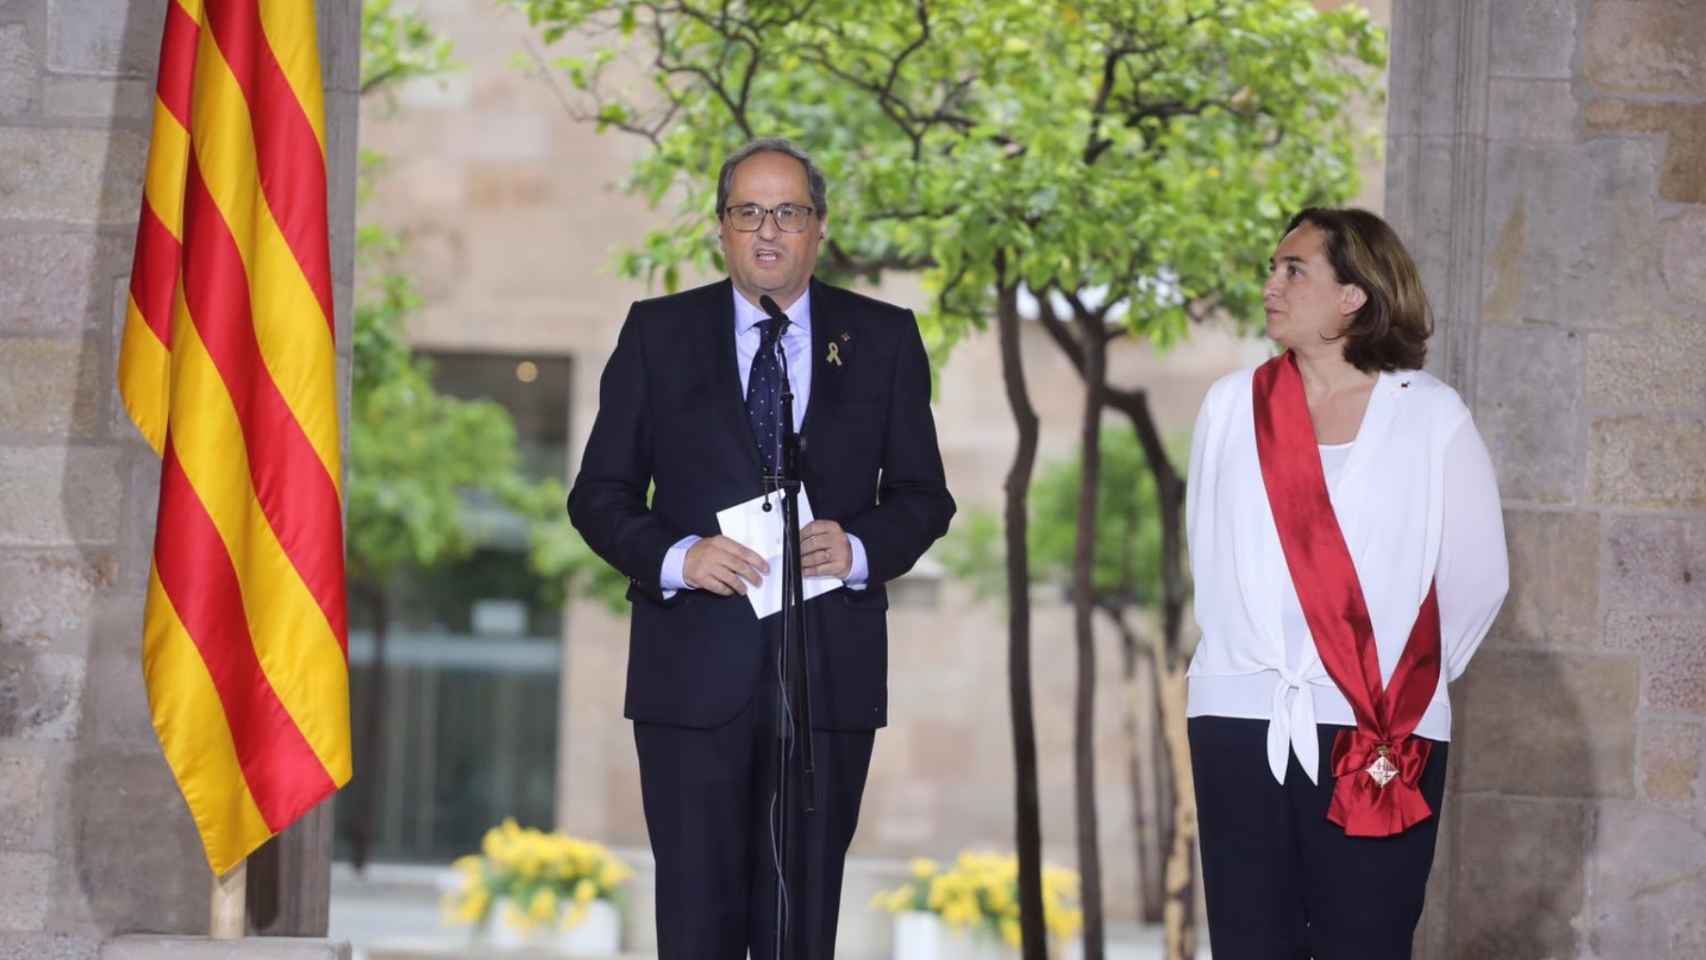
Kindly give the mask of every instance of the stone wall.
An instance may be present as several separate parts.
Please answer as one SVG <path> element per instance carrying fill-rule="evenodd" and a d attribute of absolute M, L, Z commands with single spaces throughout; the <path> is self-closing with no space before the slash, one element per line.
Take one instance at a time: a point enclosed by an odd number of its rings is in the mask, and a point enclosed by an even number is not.
<path fill-rule="evenodd" d="M 164 0 L 0 0 L 0 958 L 92 958 L 104 936 L 129 931 L 201 932 L 207 924 L 208 871 L 181 797 L 162 760 L 148 718 L 139 659 L 143 601 L 149 567 L 159 463 L 128 422 L 113 383 L 151 117 L 154 74 L 166 6 Z M 346 334 L 352 252 L 357 15 L 355 0 L 322 0 L 322 53 L 329 75 L 328 101 L 339 331 Z"/>
<path fill-rule="evenodd" d="M 1422 940 L 1424 956 L 1460 958 L 1696 958 L 1706 954 L 1706 782 L 1701 781 L 1706 734 L 1706 259 L 1706 4 L 1677 0 L 1438 0 L 1396 5 L 1389 126 L 1388 211 L 1416 253 L 1440 318 L 1433 366 L 1469 400 L 1498 467 L 1512 562 L 1512 592 L 1493 632 L 1454 695 L 1458 707 L 1446 821 Z"/>

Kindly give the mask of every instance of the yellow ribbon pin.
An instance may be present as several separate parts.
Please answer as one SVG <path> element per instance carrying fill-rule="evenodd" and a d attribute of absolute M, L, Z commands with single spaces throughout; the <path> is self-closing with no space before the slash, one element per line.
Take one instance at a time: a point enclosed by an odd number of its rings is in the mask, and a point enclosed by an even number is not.
<path fill-rule="evenodd" d="M 827 362 L 839 366 L 844 365 L 839 352 L 839 344 L 831 341 L 828 345 Z"/>

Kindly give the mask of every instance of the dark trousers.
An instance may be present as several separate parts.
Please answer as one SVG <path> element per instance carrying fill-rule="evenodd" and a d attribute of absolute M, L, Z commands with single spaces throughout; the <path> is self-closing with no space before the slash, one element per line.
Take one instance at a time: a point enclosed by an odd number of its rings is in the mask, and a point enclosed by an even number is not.
<path fill-rule="evenodd" d="M 775 684 L 767 681 L 738 717 L 719 728 L 701 729 L 635 722 L 635 731 L 645 817 L 656 864 L 656 907 L 659 960 L 746 960 L 767 960 L 775 955 L 777 873 L 770 826 L 773 807 L 776 730 Z M 789 904 L 790 925 L 807 958 L 833 958 L 844 861 L 855 830 L 875 732 L 818 730 L 813 732 L 816 755 L 816 812 L 807 816 L 796 806 L 793 849 L 801 858 L 802 889 Z M 797 805 L 804 790 L 796 777 L 789 789 Z"/>
<path fill-rule="evenodd" d="M 1320 783 L 1312 783 L 1292 755 L 1283 785 L 1275 782 L 1266 762 L 1266 721 L 1198 716 L 1188 721 L 1211 949 L 1216 960 L 1409 960 L 1433 856 L 1445 779 L 1447 743 L 1435 743 L 1419 784 L 1435 816 L 1392 838 L 1352 838 L 1326 818 L 1335 781 L 1330 768 L 1333 739 L 1343 727 L 1320 725 Z"/>

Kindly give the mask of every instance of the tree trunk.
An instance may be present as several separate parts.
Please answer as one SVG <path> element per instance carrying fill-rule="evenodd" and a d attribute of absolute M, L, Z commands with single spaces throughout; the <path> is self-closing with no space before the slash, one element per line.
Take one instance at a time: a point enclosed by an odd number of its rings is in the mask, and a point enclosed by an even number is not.
<path fill-rule="evenodd" d="M 1196 952 L 1194 860 L 1197 829 L 1185 717 L 1185 672 L 1188 662 L 1183 640 L 1183 612 L 1186 600 L 1183 539 L 1184 481 L 1172 466 L 1143 391 L 1113 391 L 1108 400 L 1129 417 L 1137 434 L 1156 485 L 1162 532 L 1162 637 L 1155 661 L 1159 709 L 1173 796 L 1172 836 L 1165 875 L 1167 900 L 1164 910 L 1168 960 L 1190 960 Z"/>
<path fill-rule="evenodd" d="M 1039 424 L 1024 377 L 1016 283 L 1007 279 L 1004 253 L 997 256 L 998 298 L 997 319 L 1004 385 L 1018 435 L 1014 456 L 1005 482 L 1005 523 L 1009 648 L 1009 689 L 1015 765 L 1016 844 L 1019 870 L 1019 898 L 1024 960 L 1047 960 L 1048 949 L 1042 897 L 1040 808 L 1030 652 L 1030 578 L 1027 535 L 1028 519 L 1028 494 L 1038 446 Z"/>
<path fill-rule="evenodd" d="M 367 695 L 363 705 L 360 738 L 355 757 L 358 764 L 355 776 L 360 789 L 354 791 L 355 812 L 351 819 L 349 839 L 352 865 L 360 872 L 367 865 L 376 833 L 383 781 L 385 693 L 386 689 L 386 653 L 389 628 L 388 595 L 384 587 L 368 586 L 356 588 L 355 593 L 367 606 L 374 630 L 374 657 L 370 667 Z"/>
<path fill-rule="evenodd" d="M 1147 648 L 1137 630 L 1127 618 L 1125 609 L 1117 601 L 1100 603 L 1100 607 L 1119 635 L 1122 660 L 1122 733 L 1125 739 L 1131 799 L 1136 887 L 1135 915 L 1145 924 L 1162 923 L 1163 885 L 1162 867 L 1170 839 L 1164 828 L 1172 813 L 1162 805 L 1165 794 L 1164 748 L 1158 727 L 1157 698 L 1154 689 L 1153 650 Z"/>
<path fill-rule="evenodd" d="M 1195 925 L 1195 881 L 1196 809 L 1194 791 L 1190 789 L 1191 775 L 1185 712 L 1186 691 L 1185 660 L 1179 658 L 1169 663 L 1157 663 L 1162 695 L 1164 740 L 1174 785 L 1174 828 L 1166 869 L 1166 901 L 1164 909 L 1164 932 L 1168 960 L 1192 960 L 1197 954 L 1197 933 Z"/>
<path fill-rule="evenodd" d="M 1162 725 L 1174 800 L 1166 878 L 1167 901 L 1164 910 L 1170 960 L 1189 960 L 1195 952 L 1195 911 L 1194 856 L 1196 837 L 1196 815 L 1184 716 L 1186 659 L 1182 634 L 1186 587 L 1184 572 L 1183 521 L 1185 482 L 1174 468 L 1157 429 L 1143 389 L 1110 388 L 1102 368 L 1092 377 L 1087 348 L 1074 339 L 1043 297 L 1038 299 L 1044 327 L 1087 384 L 1097 383 L 1107 404 L 1121 411 L 1131 420 L 1156 484 L 1162 528 L 1162 638 L 1155 657 Z"/>
<path fill-rule="evenodd" d="M 1085 381 L 1086 393 L 1081 427 L 1080 478 L 1073 584 L 1074 621 L 1077 656 L 1074 738 L 1076 835 L 1084 919 L 1084 960 L 1104 960 L 1105 934 L 1098 821 L 1096 808 L 1095 721 L 1096 659 L 1093 618 L 1095 595 L 1095 547 L 1100 469 L 1100 421 L 1104 402 L 1106 346 L 1100 316 L 1080 316 L 1086 359 Z"/>

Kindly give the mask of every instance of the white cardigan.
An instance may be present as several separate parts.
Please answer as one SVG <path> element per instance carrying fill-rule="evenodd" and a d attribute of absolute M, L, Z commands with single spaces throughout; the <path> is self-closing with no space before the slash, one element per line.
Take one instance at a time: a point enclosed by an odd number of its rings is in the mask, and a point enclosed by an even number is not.
<path fill-rule="evenodd" d="M 1489 456 L 1465 406 L 1453 389 L 1424 371 L 1381 373 L 1349 453 L 1329 457 L 1331 500 L 1356 568 L 1373 625 L 1383 681 L 1390 679 L 1431 581 L 1437 582 L 1441 622 L 1442 669 L 1438 688 L 1415 733 L 1433 740 L 1449 740 L 1451 721 L 1447 683 L 1460 676 L 1497 614 L 1509 584 L 1500 501 Z M 1316 723 L 1355 725 L 1351 708 L 1322 665 L 1296 601 L 1261 474 L 1255 441 L 1251 367 L 1220 379 L 1208 392 L 1196 422 L 1187 487 L 1186 524 L 1195 588 L 1195 613 L 1202 635 L 1189 669 L 1188 716 L 1226 716 L 1268 720 L 1267 764 L 1282 784 L 1289 754 L 1294 751 L 1303 770 L 1316 780 L 1320 760 Z"/>

